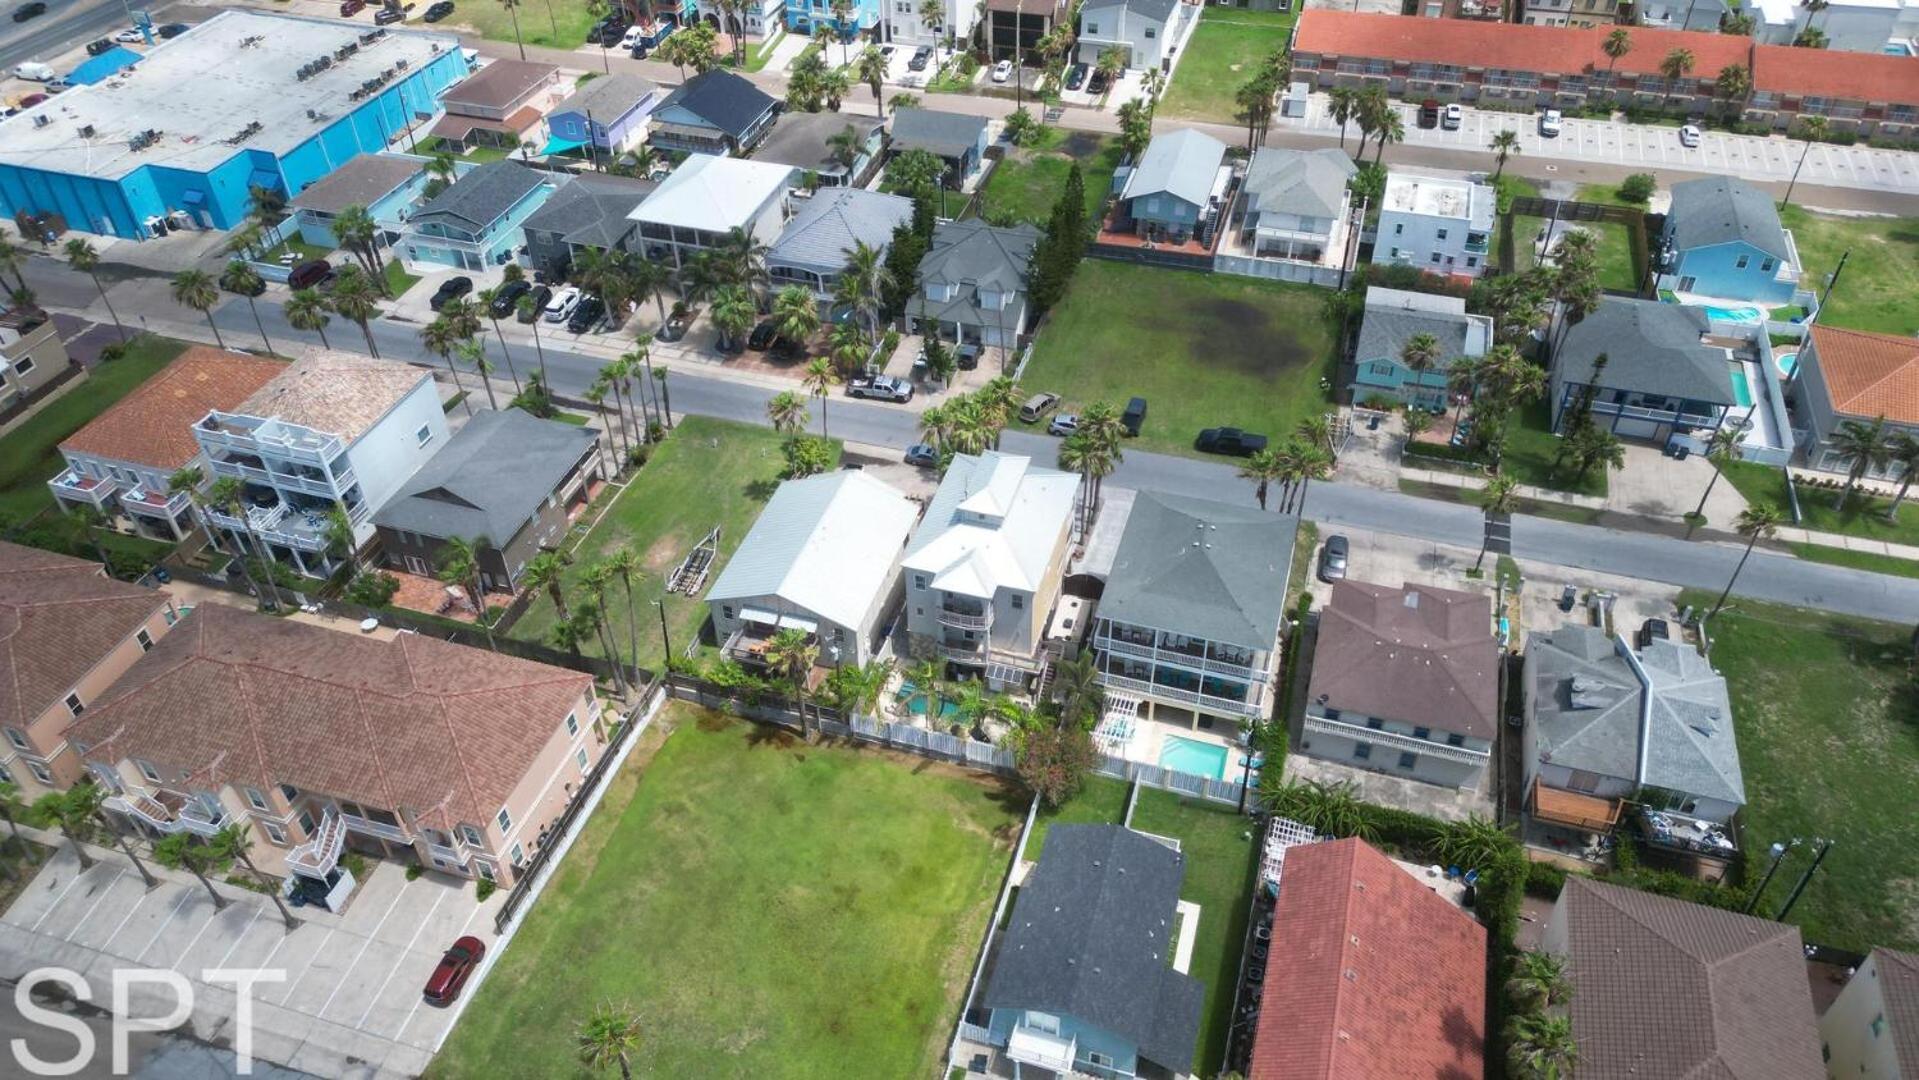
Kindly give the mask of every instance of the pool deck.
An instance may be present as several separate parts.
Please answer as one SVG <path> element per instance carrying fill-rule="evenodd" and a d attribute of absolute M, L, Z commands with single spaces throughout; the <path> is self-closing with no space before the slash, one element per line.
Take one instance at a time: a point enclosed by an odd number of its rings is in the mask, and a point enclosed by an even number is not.
<path fill-rule="evenodd" d="M 1168 738 L 1176 738 L 1222 747 L 1226 752 L 1226 780 L 1237 780 L 1243 771 L 1241 749 L 1236 743 L 1237 731 L 1218 722 L 1213 729 L 1194 729 L 1184 725 L 1152 720 L 1140 716 L 1134 720 L 1134 733 L 1118 754 L 1131 761 L 1158 766 Z"/>

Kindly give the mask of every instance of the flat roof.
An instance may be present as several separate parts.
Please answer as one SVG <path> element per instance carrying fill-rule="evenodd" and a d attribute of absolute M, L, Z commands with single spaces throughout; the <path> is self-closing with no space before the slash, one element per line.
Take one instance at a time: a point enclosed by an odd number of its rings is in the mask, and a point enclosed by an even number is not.
<path fill-rule="evenodd" d="M 1476 226 L 1490 227 L 1493 219 L 1491 187 L 1461 178 L 1393 171 L 1388 174 L 1382 201 L 1382 209 L 1398 212 L 1465 220 Z"/>
<path fill-rule="evenodd" d="M 247 149 L 283 156 L 362 104 L 351 97 L 364 83 L 406 63 L 396 79 L 422 68 L 440 54 L 460 47 L 455 35 L 370 27 L 365 23 L 229 10 L 152 49 L 140 62 L 99 83 L 73 89 L 0 124 L 0 164 L 116 180 L 149 164 L 204 173 Z M 297 71 L 325 55 L 331 66 L 302 81 Z M 134 139 L 150 131 L 161 133 L 156 141 L 136 152 Z M 335 62 L 334 53 L 351 44 L 357 51 Z"/>

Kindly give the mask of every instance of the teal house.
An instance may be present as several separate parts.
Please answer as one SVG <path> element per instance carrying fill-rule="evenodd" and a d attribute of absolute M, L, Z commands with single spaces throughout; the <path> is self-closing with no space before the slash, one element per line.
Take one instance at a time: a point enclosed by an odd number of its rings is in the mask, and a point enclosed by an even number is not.
<path fill-rule="evenodd" d="M 409 218 L 397 246 L 408 264 L 430 270 L 449 267 L 467 270 L 481 270 L 510 261 L 523 242 L 522 223 L 545 203 L 557 186 L 552 176 L 509 159 L 482 164 L 463 174 Z"/>
<path fill-rule="evenodd" d="M 1443 412 L 1448 403 L 1449 368 L 1457 359 L 1482 357 L 1488 350 L 1494 333 L 1490 317 L 1468 314 L 1462 298 L 1377 287 L 1368 289 L 1349 387 L 1356 403 L 1381 398 Z M 1407 361 L 1407 344 L 1421 334 L 1430 334 L 1439 346 L 1430 369 L 1416 370 Z"/>
<path fill-rule="evenodd" d="M 1790 232 L 1784 229 L 1770 194 L 1737 177 L 1715 176 L 1673 184 L 1671 191 L 1672 202 L 1660 240 L 1665 267 L 1659 287 L 1697 296 L 1778 305 L 1790 303 L 1799 284 L 1802 267 Z"/>

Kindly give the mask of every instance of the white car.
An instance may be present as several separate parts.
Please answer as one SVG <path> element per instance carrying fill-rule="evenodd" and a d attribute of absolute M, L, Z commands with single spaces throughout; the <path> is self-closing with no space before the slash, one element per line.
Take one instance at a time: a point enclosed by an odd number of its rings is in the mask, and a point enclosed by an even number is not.
<path fill-rule="evenodd" d="M 144 43 L 145 37 L 138 28 L 129 28 L 122 30 L 115 34 L 113 40 L 120 43 Z"/>
<path fill-rule="evenodd" d="M 630 52 L 648 32 L 648 28 L 638 25 L 634 25 L 627 30 L 619 44 L 620 49 Z"/>
<path fill-rule="evenodd" d="M 543 310 L 543 319 L 549 323 L 563 323 L 570 317 L 580 302 L 582 294 L 577 287 L 567 286 L 555 293 Z"/>
<path fill-rule="evenodd" d="M 1679 140 L 1684 147 L 1695 148 L 1700 145 L 1702 134 L 1701 130 L 1696 126 L 1691 124 L 1686 124 L 1678 129 Z"/>
<path fill-rule="evenodd" d="M 50 83 L 58 78 L 57 72 L 47 64 L 36 62 L 26 62 L 18 65 L 14 68 L 12 73 L 15 77 L 23 80 L 44 83 Z"/>
<path fill-rule="evenodd" d="M 1441 125 L 1443 130 L 1458 130 L 1463 124 L 1463 107 L 1456 103 L 1449 103 L 1444 106 L 1441 117 Z"/>
<path fill-rule="evenodd" d="M 1009 60 L 1002 60 L 993 66 L 991 77 L 994 83 L 1006 83 L 1012 75 L 1013 63 Z"/>
<path fill-rule="evenodd" d="M 1539 130 L 1541 135 L 1547 137 L 1556 137 L 1560 134 L 1562 127 L 1562 113 L 1556 109 L 1547 109 L 1542 115 L 1539 122 Z"/>
<path fill-rule="evenodd" d="M 1048 434 L 1062 437 L 1071 435 L 1077 431 L 1077 416 L 1073 414 L 1058 414 L 1053 417 L 1048 426 Z"/>

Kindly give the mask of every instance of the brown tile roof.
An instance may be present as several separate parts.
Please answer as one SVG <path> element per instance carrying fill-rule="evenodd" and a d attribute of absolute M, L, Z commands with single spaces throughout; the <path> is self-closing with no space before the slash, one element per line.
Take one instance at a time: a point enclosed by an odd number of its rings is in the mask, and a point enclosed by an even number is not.
<path fill-rule="evenodd" d="M 191 427 L 211 410 L 230 411 L 287 368 L 286 362 L 195 345 L 125 397 L 58 445 L 62 449 L 171 471 L 186 465 L 200 452 Z"/>
<path fill-rule="evenodd" d="M 1486 595 L 1412 584 L 1399 589 L 1350 580 L 1337 583 L 1321 617 L 1308 690 L 1309 700 L 1373 717 L 1396 720 L 1486 739 L 1498 734 L 1497 675 L 1499 649 L 1491 628 L 1491 601 Z"/>
<path fill-rule="evenodd" d="M 554 80 L 559 70 L 556 65 L 505 59 L 496 59 L 467 78 L 447 89 L 442 97 L 442 104 L 452 112 L 462 105 L 490 109 L 500 109 L 515 103 L 539 87 Z"/>
<path fill-rule="evenodd" d="M 1482 926 L 1364 841 L 1349 839 L 1291 848 L 1286 857 L 1249 1074 L 1252 1080 L 1369 1080 L 1388 1077 L 1467 1080 L 1484 1076 L 1486 932 Z"/>
<path fill-rule="evenodd" d="M 407 364 L 334 351 L 315 353 L 280 369 L 279 373 L 232 411 L 238 414 L 283 420 L 352 441 L 371 427 L 421 382 L 432 376 Z"/>
<path fill-rule="evenodd" d="M 0 541 L 0 724 L 23 726 L 60 701 L 103 658 L 166 605 L 160 593 L 106 577 L 99 564 Z"/>
<path fill-rule="evenodd" d="M 518 136 L 524 134 L 542 119 L 542 115 L 536 107 L 528 106 L 515 111 L 503 120 L 494 120 L 447 113 L 428 131 L 430 135 L 462 142 L 472 131 L 483 129 Z"/>
<path fill-rule="evenodd" d="M 288 205 L 317 212 L 336 213 L 351 205 L 366 207 L 398 189 L 422 171 L 423 167 L 415 158 L 385 154 L 361 154 L 302 190 Z"/>
<path fill-rule="evenodd" d="M 1899 1066 L 1905 1075 L 1919 1074 L 1919 954 L 1876 948 L 1873 954 L 1879 977 L 1882 1000 Z"/>
<path fill-rule="evenodd" d="M 1815 322 L 1810 333 L 1816 366 L 1835 412 L 1869 419 L 1881 416 L 1894 423 L 1919 424 L 1919 341 L 1909 337 L 1834 328 Z"/>
<path fill-rule="evenodd" d="M 592 680 L 589 675 L 407 633 L 384 642 L 216 604 L 199 605 L 80 719 L 71 734 L 92 761 L 115 762 L 133 756 L 188 775 L 194 784 L 285 784 L 391 810 L 407 810 L 435 828 L 490 822 Z"/>
<path fill-rule="evenodd" d="M 1563 919 L 1568 977 L 1573 985 L 1570 1011 L 1579 1052 L 1579 1080 L 1645 1080 L 1650 1077 L 1707 1077 L 1746 1080 L 1807 1080 L 1824 1076 L 1800 933 L 1795 927 L 1573 876 L 1568 879 L 1553 917 L 1555 927 Z"/>

